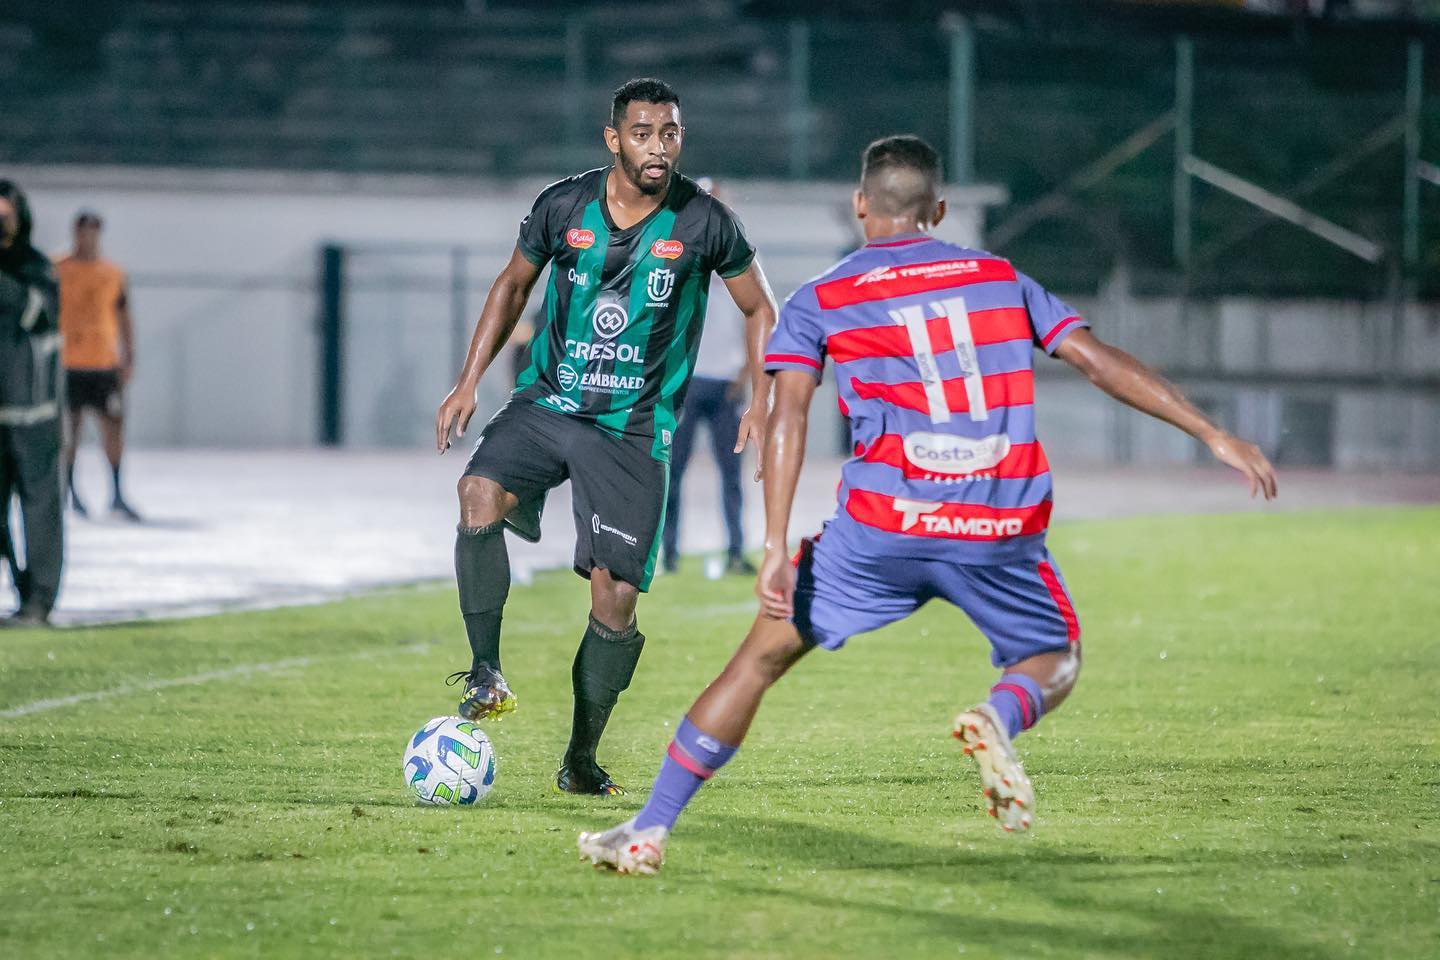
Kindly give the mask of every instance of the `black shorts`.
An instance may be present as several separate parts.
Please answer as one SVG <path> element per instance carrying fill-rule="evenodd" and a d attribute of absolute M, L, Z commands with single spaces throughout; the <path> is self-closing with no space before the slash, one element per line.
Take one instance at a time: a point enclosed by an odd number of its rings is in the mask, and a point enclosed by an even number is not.
<path fill-rule="evenodd" d="M 111 417 L 120 417 L 123 413 L 121 376 L 119 369 L 76 369 L 66 371 L 67 405 L 73 412 L 89 407 Z"/>
<path fill-rule="evenodd" d="M 512 399 L 485 426 L 464 474 L 493 480 L 521 501 L 506 518 L 506 525 L 524 539 L 537 543 L 540 537 L 540 517 L 548 491 L 570 479 L 577 541 L 574 558 L 575 572 L 588 579 L 593 568 L 605 568 L 612 576 L 646 591 L 653 577 L 668 490 L 669 464 L 652 456 L 653 441 L 649 438 L 612 436 L 586 421 L 542 408 L 529 401 Z"/>

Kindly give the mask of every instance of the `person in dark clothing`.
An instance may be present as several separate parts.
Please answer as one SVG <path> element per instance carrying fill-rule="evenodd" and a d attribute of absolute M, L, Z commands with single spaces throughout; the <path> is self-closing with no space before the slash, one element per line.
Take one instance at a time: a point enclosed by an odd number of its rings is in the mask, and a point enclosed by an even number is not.
<path fill-rule="evenodd" d="M 726 573 L 754 576 L 757 571 L 744 554 L 741 454 L 731 445 L 730 438 L 736 435 L 740 416 L 746 405 L 745 354 L 733 332 L 741 318 L 727 306 L 727 299 L 718 296 L 713 281 L 706 326 L 695 362 L 692 380 L 674 436 L 670 484 L 662 535 L 662 566 L 667 573 L 678 572 L 682 484 L 701 424 L 708 425 L 713 456 L 720 475 L 721 498 L 727 543 Z M 698 181 L 705 191 L 718 198 L 721 190 L 707 177 Z"/>
<path fill-rule="evenodd" d="M 0 624 L 4 626 L 46 626 L 58 593 L 63 555 L 62 499 L 59 464 L 61 448 L 60 399 L 62 384 L 59 361 L 58 285 L 51 261 L 31 245 L 32 218 L 25 195 L 11 180 L 0 180 L 0 544 L 19 596 L 19 610 Z M 25 564 L 21 567 L 9 520 L 12 494 L 19 496 Z"/>
<path fill-rule="evenodd" d="M 742 352 L 738 354 L 729 343 L 734 337 L 740 317 L 712 292 L 711 303 L 718 305 L 709 310 L 693 377 L 674 436 L 670 484 L 662 537 L 662 565 L 667 573 L 679 570 L 682 483 L 702 424 L 709 429 L 712 455 L 718 469 L 727 547 L 726 573 L 754 576 L 756 569 L 744 555 L 742 471 L 742 457 L 732 444 L 746 400 Z"/>

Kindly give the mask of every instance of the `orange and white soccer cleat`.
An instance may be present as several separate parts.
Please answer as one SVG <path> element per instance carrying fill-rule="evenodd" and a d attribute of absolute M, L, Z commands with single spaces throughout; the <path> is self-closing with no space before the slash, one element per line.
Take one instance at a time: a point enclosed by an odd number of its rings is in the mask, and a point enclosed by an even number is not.
<path fill-rule="evenodd" d="M 997 819 L 1006 832 L 1026 831 L 1032 826 L 1035 804 L 1034 789 L 1019 760 L 1003 723 L 989 703 L 982 703 L 957 715 L 952 735 L 962 742 L 964 754 L 973 758 L 979 771 L 989 814 Z"/>
<path fill-rule="evenodd" d="M 603 832 L 591 833 L 582 832 L 577 839 L 582 862 L 587 859 L 598 869 L 609 868 L 622 875 L 638 874 L 652 875 L 658 872 L 663 863 L 665 847 L 669 832 L 665 827 L 657 825 L 643 830 L 634 829 L 634 818 Z"/>

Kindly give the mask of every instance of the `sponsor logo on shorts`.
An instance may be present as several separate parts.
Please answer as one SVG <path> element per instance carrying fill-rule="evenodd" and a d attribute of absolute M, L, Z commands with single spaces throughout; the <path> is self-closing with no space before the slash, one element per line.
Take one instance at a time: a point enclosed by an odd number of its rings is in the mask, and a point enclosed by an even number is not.
<path fill-rule="evenodd" d="M 907 460 L 914 465 L 932 473 L 956 475 L 990 469 L 999 464 L 1010 451 L 1010 441 L 1007 435 L 997 434 L 977 439 L 930 432 L 913 432 L 905 436 L 903 446 Z"/>
<path fill-rule="evenodd" d="M 605 523 L 598 517 L 598 512 L 592 515 L 592 529 L 595 534 L 603 532 L 611 534 L 618 537 L 624 541 L 627 545 L 634 546 L 638 545 L 638 539 L 630 534 Z"/>
<path fill-rule="evenodd" d="M 663 239 L 653 242 L 651 250 L 654 256 L 663 259 L 673 260 L 678 258 L 683 254 L 684 248 L 683 242 L 676 240 Z"/>
<path fill-rule="evenodd" d="M 674 286 L 675 270 L 664 268 L 656 268 L 650 271 L 647 280 L 647 295 L 651 301 L 650 306 L 662 306 L 667 305 Z"/>
<path fill-rule="evenodd" d="M 592 325 L 597 335 L 603 339 L 612 339 L 624 331 L 628 325 L 629 319 L 625 306 L 617 301 L 608 301 L 597 304 L 592 317 Z"/>
<path fill-rule="evenodd" d="M 662 445 L 669 446 L 672 444 L 673 434 L 671 430 L 662 428 L 660 432 Z"/>
<path fill-rule="evenodd" d="M 559 385 L 563 390 L 568 391 L 572 389 L 579 380 L 579 375 L 575 369 L 566 363 L 560 363 L 556 369 L 557 381 Z"/>
<path fill-rule="evenodd" d="M 580 228 L 572 228 L 567 231 L 566 238 L 568 245 L 578 249 L 587 249 L 594 245 L 595 235 L 592 230 Z"/>

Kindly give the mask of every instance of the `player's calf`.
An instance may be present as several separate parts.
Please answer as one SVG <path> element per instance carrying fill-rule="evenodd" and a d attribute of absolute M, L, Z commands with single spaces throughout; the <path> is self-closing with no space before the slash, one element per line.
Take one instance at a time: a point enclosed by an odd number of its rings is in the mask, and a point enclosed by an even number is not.
<path fill-rule="evenodd" d="M 461 612 L 472 654 L 471 668 L 451 676 L 450 683 L 463 678 L 466 683 L 458 709 L 459 714 L 469 720 L 499 718 L 516 708 L 516 700 L 500 670 L 500 636 L 503 611 L 510 585 L 510 570 L 502 520 L 483 526 L 458 526 L 455 547 L 455 565 Z"/>

